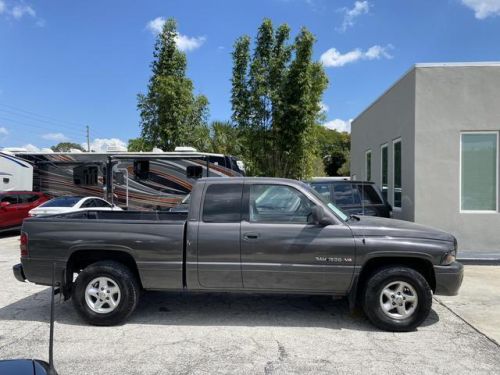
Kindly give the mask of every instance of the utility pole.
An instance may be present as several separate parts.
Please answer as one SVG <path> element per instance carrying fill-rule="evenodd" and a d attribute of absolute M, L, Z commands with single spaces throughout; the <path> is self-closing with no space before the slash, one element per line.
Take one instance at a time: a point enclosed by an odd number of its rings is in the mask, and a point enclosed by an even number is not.
<path fill-rule="evenodd" d="M 87 151 L 90 152 L 90 138 L 89 131 L 89 127 L 87 124 L 86 128 L 86 132 L 87 144 Z"/>

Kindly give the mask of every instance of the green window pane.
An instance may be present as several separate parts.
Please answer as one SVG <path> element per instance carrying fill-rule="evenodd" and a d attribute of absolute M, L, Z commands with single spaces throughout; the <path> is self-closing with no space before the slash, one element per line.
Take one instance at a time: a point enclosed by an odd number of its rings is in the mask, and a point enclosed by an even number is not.
<path fill-rule="evenodd" d="M 371 151 L 368 151 L 366 154 L 366 179 L 367 181 L 371 181 Z"/>
<path fill-rule="evenodd" d="M 382 190 L 382 194 L 385 200 L 387 200 L 388 182 L 388 147 L 386 146 L 382 146 L 381 151 L 381 178 Z"/>
<path fill-rule="evenodd" d="M 491 133 L 471 133 L 471 134 L 461 134 L 461 210 L 470 210 L 485 211 L 496 210 L 497 192 L 497 134 Z"/>
<path fill-rule="evenodd" d="M 402 193 L 402 187 L 401 164 L 401 156 L 402 158 L 401 149 L 401 141 L 398 141 L 393 144 L 394 160 L 394 197 L 393 201 L 394 207 L 401 207 Z"/>

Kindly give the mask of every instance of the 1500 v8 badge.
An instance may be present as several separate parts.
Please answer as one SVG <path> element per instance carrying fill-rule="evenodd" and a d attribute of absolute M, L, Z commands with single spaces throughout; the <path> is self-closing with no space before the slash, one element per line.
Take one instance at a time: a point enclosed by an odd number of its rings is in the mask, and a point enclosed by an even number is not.
<path fill-rule="evenodd" d="M 315 257 L 315 260 L 321 262 L 340 263 L 352 263 L 352 258 L 350 257 L 323 257 L 319 256 L 321 257 Z"/>

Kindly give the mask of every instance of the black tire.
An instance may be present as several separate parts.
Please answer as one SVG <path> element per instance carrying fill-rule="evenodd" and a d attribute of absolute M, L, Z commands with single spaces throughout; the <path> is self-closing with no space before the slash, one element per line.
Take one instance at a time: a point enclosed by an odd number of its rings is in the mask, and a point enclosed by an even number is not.
<path fill-rule="evenodd" d="M 118 262 L 112 261 L 99 261 L 88 266 L 80 272 L 73 286 L 72 295 L 73 304 L 79 315 L 87 322 L 93 325 L 102 326 L 109 326 L 119 324 L 128 318 L 135 309 L 139 299 L 140 291 L 140 287 L 136 278 L 129 268 Z M 87 285 L 93 280 L 100 277 L 105 277 L 111 279 L 120 288 L 120 299 L 114 310 L 108 313 L 104 313 L 93 311 L 86 302 L 85 293 Z"/>
<path fill-rule="evenodd" d="M 362 301 L 364 312 L 372 323 L 381 330 L 402 332 L 415 330 L 427 317 L 432 307 L 432 291 L 426 279 L 417 271 L 413 269 L 401 266 L 394 266 L 380 269 L 373 273 L 366 283 Z M 380 300 L 383 289 L 392 282 L 398 281 L 408 283 L 415 291 L 418 298 L 418 301 L 412 314 L 405 318 L 396 319 L 389 316 L 382 308 Z"/>

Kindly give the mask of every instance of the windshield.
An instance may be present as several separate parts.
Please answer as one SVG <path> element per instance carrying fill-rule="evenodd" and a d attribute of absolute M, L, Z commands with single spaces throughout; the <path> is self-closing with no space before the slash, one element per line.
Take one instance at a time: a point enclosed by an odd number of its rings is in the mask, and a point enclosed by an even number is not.
<path fill-rule="evenodd" d="M 345 221 L 349 218 L 349 216 L 336 206 L 324 196 L 319 193 L 313 188 L 309 185 L 308 184 L 304 184 L 305 188 L 321 201 L 338 217 L 342 220 Z"/>
<path fill-rule="evenodd" d="M 81 197 L 59 197 L 48 201 L 40 206 L 41 207 L 72 207 L 83 198 Z"/>

